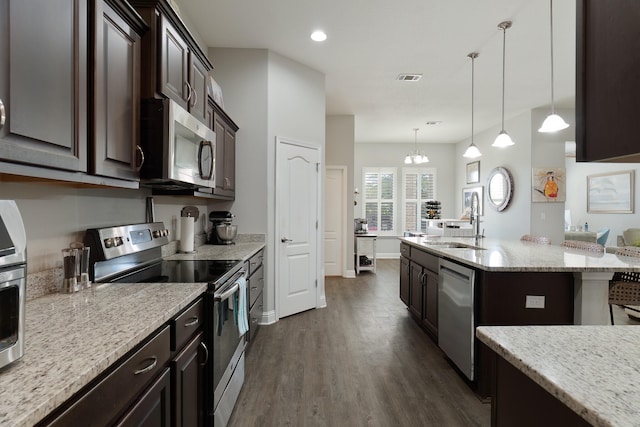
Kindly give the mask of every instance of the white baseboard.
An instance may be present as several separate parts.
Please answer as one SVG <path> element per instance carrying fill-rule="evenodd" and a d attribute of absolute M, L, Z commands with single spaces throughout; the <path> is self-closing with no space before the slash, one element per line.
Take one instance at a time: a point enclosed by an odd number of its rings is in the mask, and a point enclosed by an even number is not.
<path fill-rule="evenodd" d="M 277 321 L 275 311 L 273 310 L 274 311 L 264 312 L 262 313 L 262 317 L 258 323 L 261 325 L 268 325 L 273 324 Z"/>
<path fill-rule="evenodd" d="M 354 278 L 356 277 L 355 270 L 347 270 L 345 276 L 343 277 L 348 278 Z"/>
<path fill-rule="evenodd" d="M 377 256 L 377 259 L 399 259 L 400 257 L 400 253 L 379 253 L 375 256 Z"/>

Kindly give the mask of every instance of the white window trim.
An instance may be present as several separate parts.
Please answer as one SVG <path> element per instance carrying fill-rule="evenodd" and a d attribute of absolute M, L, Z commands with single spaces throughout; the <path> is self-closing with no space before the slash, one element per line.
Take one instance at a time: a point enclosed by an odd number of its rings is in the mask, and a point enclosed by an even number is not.
<path fill-rule="evenodd" d="M 398 214 L 399 211 L 398 206 L 398 168 L 394 167 L 362 167 L 362 207 L 361 212 L 362 218 L 366 218 L 366 189 L 365 185 L 366 181 L 365 177 L 367 173 L 387 173 L 393 175 L 393 197 L 391 201 L 393 204 L 393 229 L 389 231 L 374 231 L 379 236 L 398 236 L 397 230 L 398 230 L 399 219 Z M 378 193 L 378 198 L 376 199 L 380 204 L 381 200 Z"/>
<path fill-rule="evenodd" d="M 423 167 L 402 167 L 401 196 L 401 210 L 402 214 L 401 218 L 402 226 L 402 230 L 408 230 L 406 222 L 406 204 L 408 200 L 406 196 L 406 178 L 408 174 L 431 174 L 434 176 L 433 189 L 433 199 L 428 199 L 430 200 L 437 199 L 437 169 L 432 167 L 427 168 Z M 418 230 L 422 229 L 420 214 L 421 210 L 420 207 L 420 203 L 418 203 L 418 218 L 419 216 Z M 408 199 L 411 201 L 418 201 L 421 199 Z M 421 193 L 418 188 L 418 195 L 422 194 Z"/>

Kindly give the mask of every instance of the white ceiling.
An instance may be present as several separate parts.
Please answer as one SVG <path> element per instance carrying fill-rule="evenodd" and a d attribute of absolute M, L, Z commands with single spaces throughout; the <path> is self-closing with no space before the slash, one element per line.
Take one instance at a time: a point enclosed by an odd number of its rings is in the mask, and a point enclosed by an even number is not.
<path fill-rule="evenodd" d="M 502 31 L 496 27 L 501 21 L 512 20 L 514 25 L 506 31 L 506 64 L 505 119 L 533 108 L 550 106 L 549 0 L 215 0 L 180 0 L 181 13 L 208 47 L 262 48 L 271 50 L 326 74 L 326 111 L 328 115 L 346 114 L 355 116 L 355 142 L 414 142 L 414 128 L 419 128 L 418 143 L 453 143 L 470 137 L 471 117 L 471 60 L 466 56 L 473 51 L 480 53 L 475 62 L 475 133 L 500 124 L 502 83 Z M 575 1 L 557 0 L 554 4 L 554 71 L 556 107 L 573 108 L 575 87 Z M 419 73 L 424 75 L 418 82 L 401 82 L 394 79 L 401 73 Z M 315 29 L 324 29 L 329 39 L 320 44 L 310 40 L 309 35 Z M 443 121 L 439 126 L 426 126 L 426 121 Z"/>

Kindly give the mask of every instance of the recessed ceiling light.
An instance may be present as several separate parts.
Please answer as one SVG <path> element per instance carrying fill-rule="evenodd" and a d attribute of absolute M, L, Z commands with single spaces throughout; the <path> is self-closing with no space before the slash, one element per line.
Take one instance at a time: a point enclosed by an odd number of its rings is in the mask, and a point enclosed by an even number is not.
<path fill-rule="evenodd" d="M 320 42 L 324 41 L 327 39 L 327 35 L 322 31 L 321 30 L 317 30 L 312 33 L 310 37 L 313 41 Z"/>
<path fill-rule="evenodd" d="M 425 124 L 429 126 L 436 126 L 442 124 L 442 121 L 427 121 Z"/>

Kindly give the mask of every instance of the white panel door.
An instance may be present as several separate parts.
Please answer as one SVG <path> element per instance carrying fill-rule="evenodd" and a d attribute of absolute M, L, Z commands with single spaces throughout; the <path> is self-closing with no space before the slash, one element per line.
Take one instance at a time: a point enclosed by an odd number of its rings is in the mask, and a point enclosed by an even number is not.
<path fill-rule="evenodd" d="M 278 235 L 279 254 L 277 279 L 278 293 L 278 316 L 281 318 L 317 307 L 318 232 L 319 158 L 318 149 L 281 140 L 277 146 L 276 171 L 276 191 Z"/>
<path fill-rule="evenodd" d="M 343 265 L 344 255 L 343 251 L 344 239 L 344 233 L 343 229 L 344 225 L 345 209 L 345 185 L 344 181 L 346 177 L 345 169 L 337 167 L 327 167 L 325 171 L 325 181 L 324 189 L 325 193 L 324 214 L 324 268 L 325 276 L 339 276 L 343 275 Z"/>

